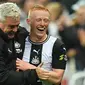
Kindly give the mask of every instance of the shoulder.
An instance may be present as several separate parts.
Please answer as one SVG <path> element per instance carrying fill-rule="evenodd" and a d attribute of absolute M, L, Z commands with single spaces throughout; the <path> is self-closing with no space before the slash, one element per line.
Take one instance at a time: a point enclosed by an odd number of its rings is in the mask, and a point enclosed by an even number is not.
<path fill-rule="evenodd" d="M 22 38 L 20 37 L 25 38 L 29 35 L 29 33 L 26 29 L 26 28 L 19 26 L 18 30 L 16 34 L 16 37 Z"/>
<path fill-rule="evenodd" d="M 18 31 L 19 34 L 23 34 L 28 35 L 29 33 L 26 29 L 26 28 L 19 26 Z"/>
<path fill-rule="evenodd" d="M 61 39 L 57 38 L 54 43 L 54 46 L 59 48 L 60 47 L 64 45 L 64 44 Z"/>
<path fill-rule="evenodd" d="M 5 43 L 5 41 L 0 35 L 0 46 Z"/>
<path fill-rule="evenodd" d="M 54 43 L 53 48 L 53 53 L 58 53 L 59 54 L 66 53 L 66 49 L 65 45 L 62 41 L 61 39 L 57 38 Z"/>
<path fill-rule="evenodd" d="M 6 42 L 3 40 L 4 39 L 0 37 L 0 51 L 3 50 L 5 50 L 7 46 Z"/>
<path fill-rule="evenodd" d="M 60 47 L 61 45 L 65 45 L 64 44 L 61 39 L 53 37 L 54 36 L 50 36 L 49 41 L 51 44 L 52 42 L 55 47 Z"/>

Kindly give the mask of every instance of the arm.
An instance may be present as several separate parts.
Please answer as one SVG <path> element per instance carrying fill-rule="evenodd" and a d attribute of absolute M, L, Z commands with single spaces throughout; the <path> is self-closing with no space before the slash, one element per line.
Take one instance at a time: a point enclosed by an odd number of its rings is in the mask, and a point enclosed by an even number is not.
<path fill-rule="evenodd" d="M 64 72 L 66 64 L 67 59 L 65 46 L 64 45 L 59 39 L 57 39 L 54 44 L 52 52 L 52 71 L 48 71 L 40 68 L 36 68 L 36 71 L 40 79 L 48 81 L 56 85 L 59 85 L 60 84 L 63 77 Z"/>
<path fill-rule="evenodd" d="M 52 62 L 52 66 L 53 70 L 52 71 L 48 71 L 39 67 L 36 68 L 36 70 L 38 77 L 42 80 L 46 80 L 55 84 L 59 85 L 62 79 L 64 72 L 64 71 L 66 64 L 66 58 L 65 60 L 66 56 L 66 51 L 64 45 L 63 46 L 62 42 L 60 42 L 59 40 L 55 42 L 53 49 L 53 56 L 52 54 L 53 57 Z M 28 63 L 27 67 L 26 65 L 25 67 L 25 63 L 24 66 L 21 64 L 23 67 L 23 68 L 27 68 L 24 70 L 28 69 L 32 68 L 30 69 L 35 68 L 33 66 Z M 18 67 L 22 69 L 21 70 L 23 69 L 20 67 Z M 20 65 L 18 62 L 17 63 Z"/>
<path fill-rule="evenodd" d="M 52 66 L 53 70 L 49 72 L 51 73 L 49 73 L 50 75 L 48 80 L 54 83 L 55 84 L 60 84 L 61 81 L 63 77 L 64 72 L 66 65 L 67 60 L 66 51 L 65 45 L 63 44 L 61 40 L 57 39 L 54 44 L 53 48 L 52 59 Z"/>
<path fill-rule="evenodd" d="M 42 80 L 44 80 L 48 82 L 52 83 L 56 85 L 59 85 L 62 79 L 64 72 L 64 70 L 62 69 L 53 69 L 52 71 L 48 71 L 39 67 L 37 67 L 36 70 L 38 77 Z"/>
<path fill-rule="evenodd" d="M 10 68 L 11 64 L 6 63 L 9 62 L 8 56 L 7 53 L 8 49 L 7 51 L 6 45 L 0 45 L 0 85 L 21 85 L 25 83 L 26 84 L 28 84 L 36 82 L 37 76 L 36 72 L 33 68 L 33 70 L 28 70 L 21 72 L 17 72 L 12 69 L 14 68 Z M 3 47 L 4 46 L 6 47 Z"/>
<path fill-rule="evenodd" d="M 49 78 L 47 80 L 53 83 L 55 83 L 55 85 L 59 85 L 62 79 L 64 72 L 64 70 L 60 69 L 53 69 L 53 71 L 50 71 L 49 74 Z"/>
<path fill-rule="evenodd" d="M 24 77 L 23 77 L 23 73 L 19 73 L 18 75 L 17 72 L 15 74 L 14 71 L 8 69 L 10 69 L 10 65 L 6 64 L 6 60 L 8 60 L 8 58 L 5 58 L 5 56 L 3 55 L 2 49 L 0 49 L 0 85 L 14 85 L 15 84 L 15 85 L 18 85 L 22 83 Z M 16 74 L 17 74 L 17 75 Z"/>
<path fill-rule="evenodd" d="M 36 66 L 33 65 L 20 59 L 18 58 L 17 57 L 16 64 L 16 68 L 23 71 L 30 69 L 36 69 Z"/>
<path fill-rule="evenodd" d="M 36 82 L 37 78 L 37 75 L 35 70 L 34 69 L 30 70 L 23 71 L 21 72 L 17 72 L 13 70 L 8 69 L 6 66 L 8 64 L 5 64 L 4 60 L 2 63 L 2 58 L 4 57 L 1 58 L 0 56 L 0 85 L 21 85 L 25 83 L 28 84 L 32 83 L 31 84 L 35 82 Z"/>

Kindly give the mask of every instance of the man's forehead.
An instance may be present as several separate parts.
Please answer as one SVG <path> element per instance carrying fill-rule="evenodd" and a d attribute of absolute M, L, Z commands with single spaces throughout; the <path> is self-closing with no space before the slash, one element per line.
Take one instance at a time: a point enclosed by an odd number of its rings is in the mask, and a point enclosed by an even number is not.
<path fill-rule="evenodd" d="M 38 16 L 34 18 L 39 19 L 49 19 L 47 20 L 51 19 L 47 16 Z"/>
<path fill-rule="evenodd" d="M 42 16 L 47 17 L 51 16 L 50 15 L 48 11 L 42 10 L 35 10 L 31 12 L 31 16 L 38 17 Z"/>
<path fill-rule="evenodd" d="M 20 22 L 20 17 L 15 18 L 13 17 L 6 17 L 6 20 L 4 21 L 9 22 L 14 22 L 12 23 Z"/>
<path fill-rule="evenodd" d="M 6 19 L 16 20 L 16 21 L 20 19 L 20 16 L 16 17 L 7 16 Z"/>
<path fill-rule="evenodd" d="M 31 11 L 31 13 L 39 12 L 50 13 L 48 11 L 44 10 L 38 10 L 40 9 Z"/>

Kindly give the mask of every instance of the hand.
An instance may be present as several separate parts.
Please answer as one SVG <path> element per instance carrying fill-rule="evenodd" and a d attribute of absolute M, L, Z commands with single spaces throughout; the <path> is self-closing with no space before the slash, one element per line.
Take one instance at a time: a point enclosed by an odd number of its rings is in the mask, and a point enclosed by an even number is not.
<path fill-rule="evenodd" d="M 76 49 L 72 49 L 72 48 L 67 51 L 67 56 L 70 58 L 75 56 L 77 52 Z"/>
<path fill-rule="evenodd" d="M 49 71 L 46 70 L 40 67 L 44 64 L 42 62 L 37 68 L 36 66 L 36 71 L 39 78 L 43 80 L 47 80 L 49 77 Z"/>
<path fill-rule="evenodd" d="M 17 71 L 20 70 L 24 71 L 28 69 L 36 69 L 36 66 L 33 65 L 20 59 L 18 58 L 17 57 L 16 64 Z"/>

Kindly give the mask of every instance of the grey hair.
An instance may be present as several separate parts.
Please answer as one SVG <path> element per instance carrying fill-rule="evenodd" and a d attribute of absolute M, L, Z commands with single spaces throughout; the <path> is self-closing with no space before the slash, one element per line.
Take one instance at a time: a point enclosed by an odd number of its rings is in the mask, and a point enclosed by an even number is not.
<path fill-rule="evenodd" d="M 0 21 L 2 22 L 6 20 L 6 17 L 13 17 L 14 19 L 18 19 L 16 18 L 20 17 L 21 12 L 20 8 L 14 3 L 9 2 L 1 4 L 0 5 Z"/>

